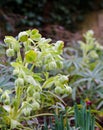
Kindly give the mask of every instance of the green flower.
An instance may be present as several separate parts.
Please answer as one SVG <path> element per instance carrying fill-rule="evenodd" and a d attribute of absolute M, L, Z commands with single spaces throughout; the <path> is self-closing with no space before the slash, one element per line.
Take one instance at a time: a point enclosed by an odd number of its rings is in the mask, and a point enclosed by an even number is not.
<path fill-rule="evenodd" d="M 32 105 L 33 109 L 33 110 L 37 110 L 40 109 L 40 104 L 36 101 L 34 101 Z"/>
<path fill-rule="evenodd" d="M 24 86 L 24 79 L 23 78 L 19 78 L 15 81 L 15 85 L 18 86 Z"/>
<path fill-rule="evenodd" d="M 63 90 L 61 87 L 57 86 L 55 89 L 55 93 L 58 94 L 62 94 Z"/>
<path fill-rule="evenodd" d="M 6 52 L 6 54 L 9 58 L 10 57 L 14 56 L 15 52 L 14 54 L 14 49 L 9 48 Z"/>
<path fill-rule="evenodd" d="M 24 42 L 28 40 L 28 33 L 25 31 L 21 32 L 20 32 L 18 36 L 19 41 Z"/>

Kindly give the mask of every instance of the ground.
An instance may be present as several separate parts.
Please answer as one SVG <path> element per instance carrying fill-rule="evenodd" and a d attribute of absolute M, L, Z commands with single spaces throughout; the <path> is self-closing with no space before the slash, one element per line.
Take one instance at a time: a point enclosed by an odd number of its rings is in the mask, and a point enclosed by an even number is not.
<path fill-rule="evenodd" d="M 82 39 L 82 34 L 86 32 L 88 30 L 93 30 L 95 34 L 95 36 L 99 41 L 102 45 L 103 43 L 103 10 L 98 10 L 100 11 L 95 11 L 90 13 L 85 16 L 85 18 L 84 22 L 77 24 L 78 28 L 78 30 L 74 33 L 73 33 L 66 29 L 62 26 L 56 24 L 56 25 L 49 24 L 44 26 L 41 28 L 39 28 L 39 29 L 44 36 L 48 38 L 51 38 L 55 40 L 63 40 L 66 44 L 70 44 L 81 39 Z M 30 28 L 28 27 L 23 27 L 17 28 L 16 25 L 17 21 L 23 17 L 19 15 L 15 15 L 12 13 L 5 12 L 2 10 L 0 10 L 0 40 L 3 40 L 5 35 L 12 35 L 16 36 L 20 31 L 25 30 Z M 9 29 L 8 27 L 9 32 L 6 31 L 5 27 L 8 23 L 9 25 Z M 33 27 L 31 28 L 35 28 L 37 27 Z M 11 26 L 11 31 L 10 29 Z"/>

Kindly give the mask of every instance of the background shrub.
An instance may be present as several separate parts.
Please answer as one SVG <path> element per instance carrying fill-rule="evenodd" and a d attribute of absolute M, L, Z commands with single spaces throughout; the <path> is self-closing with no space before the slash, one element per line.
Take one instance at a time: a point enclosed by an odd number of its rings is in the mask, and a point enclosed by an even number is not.
<path fill-rule="evenodd" d="M 30 1 L 26 0 L 4 0 L 6 1 L 1 0 L 0 3 L 0 7 L 4 9 L 5 10 L 10 10 L 14 13 L 17 13 L 22 15 L 26 17 L 20 20 L 17 24 L 17 26 L 23 25 L 30 26 L 34 26 L 39 27 L 44 25 L 48 23 L 57 23 L 64 26 L 68 29 L 72 31 L 74 31 L 77 27 L 76 23 L 81 22 L 84 20 L 85 14 L 93 10 L 96 10 L 102 7 L 103 5 L 103 1 L 101 0 L 99 1 L 95 0 L 75 0 L 77 1 L 69 0 L 51 0 L 53 1 L 45 0 L 28 0 Z M 9 7 L 11 8 L 8 8 Z"/>

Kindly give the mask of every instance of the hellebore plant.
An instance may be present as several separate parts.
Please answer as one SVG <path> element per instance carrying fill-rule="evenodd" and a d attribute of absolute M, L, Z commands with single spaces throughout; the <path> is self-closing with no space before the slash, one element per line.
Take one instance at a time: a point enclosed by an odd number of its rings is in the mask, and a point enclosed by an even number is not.
<path fill-rule="evenodd" d="M 27 117 L 32 116 L 36 117 L 36 114 L 38 114 L 38 111 L 44 107 L 48 107 L 55 104 L 57 100 L 58 99 L 63 100 L 59 96 L 65 95 L 69 95 L 72 91 L 71 87 L 68 86 L 68 76 L 60 74 L 50 76 L 50 71 L 54 70 L 58 70 L 62 68 L 63 66 L 63 58 L 61 57 L 62 51 L 64 44 L 62 41 L 58 41 L 55 43 L 50 44 L 51 40 L 52 39 L 48 39 L 42 38 L 42 37 L 38 30 L 34 29 L 32 30 L 24 31 L 19 33 L 19 35 L 15 38 L 11 36 L 6 36 L 4 40 L 4 41 L 8 46 L 6 53 L 8 57 L 16 57 L 15 61 L 11 63 L 12 67 L 14 68 L 13 73 L 16 77 L 15 84 L 15 89 L 11 90 L 0 91 L 1 95 L 0 99 L 3 104 L 1 108 L 3 112 L 2 111 L 2 116 L 0 116 L 0 122 L 2 119 L 2 123 L 8 126 L 8 128 L 12 129 L 18 127 L 23 127 L 22 123 L 23 119 L 26 120 L 31 118 L 24 118 Z M 39 68 L 39 71 L 35 71 L 38 70 Z M 57 98 L 56 100 L 53 99 Z"/>

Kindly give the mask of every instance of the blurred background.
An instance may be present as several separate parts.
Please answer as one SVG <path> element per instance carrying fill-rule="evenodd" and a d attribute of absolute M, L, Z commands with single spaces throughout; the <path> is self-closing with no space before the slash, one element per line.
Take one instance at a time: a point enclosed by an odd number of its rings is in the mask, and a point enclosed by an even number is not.
<path fill-rule="evenodd" d="M 3 40 L 5 35 L 11 35 L 15 36 L 21 31 L 28 29 L 35 28 L 39 29 L 43 36 L 53 38 L 54 40 L 58 40 L 60 39 L 66 42 L 66 43 L 81 39 L 81 34 L 86 31 L 92 29 L 95 31 L 95 35 L 97 38 L 100 37 L 99 39 L 102 43 L 103 31 L 103 22 L 102 24 L 103 18 L 103 10 L 102 12 L 103 6 L 103 0 L 0 0 L 0 40 Z"/>

